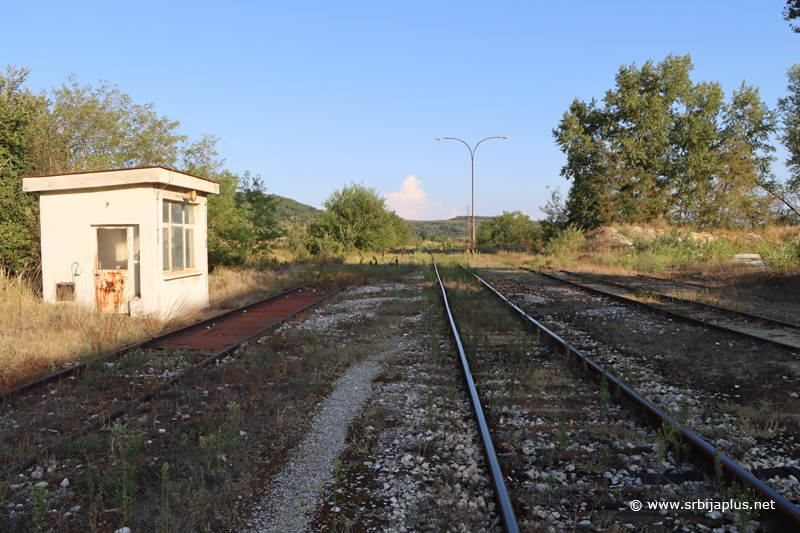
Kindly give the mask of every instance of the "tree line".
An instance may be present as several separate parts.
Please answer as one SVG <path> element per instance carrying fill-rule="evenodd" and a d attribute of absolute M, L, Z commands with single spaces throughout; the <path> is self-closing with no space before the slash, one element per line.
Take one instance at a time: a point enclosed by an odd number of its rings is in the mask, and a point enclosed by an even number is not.
<path fill-rule="evenodd" d="M 227 169 L 217 150 L 218 137 L 206 134 L 194 140 L 180 132 L 180 123 L 156 112 L 154 104 L 138 105 L 115 85 L 101 81 L 99 86 L 83 85 L 73 76 L 49 92 L 33 93 L 24 85 L 30 69 L 9 66 L 5 74 L 0 73 L 0 268 L 12 274 L 37 271 L 40 264 L 39 212 L 37 195 L 24 193 L 21 186 L 22 175 L 43 175 L 151 166 L 158 165 L 215 180 L 220 183 L 220 194 L 208 197 L 208 249 L 210 266 L 240 266 L 265 255 L 276 238 L 286 233 L 279 226 L 278 198 L 267 194 L 262 179 L 245 171 L 239 174 Z M 376 191 L 358 183 L 333 193 L 326 203 L 327 211 L 309 225 L 302 244 L 315 253 L 326 251 L 377 250 L 406 242 L 412 237 L 405 222 L 388 209 Z"/>
<path fill-rule="evenodd" d="M 240 175 L 227 170 L 217 151 L 218 137 L 209 134 L 193 141 L 179 131 L 180 122 L 158 114 L 153 104 L 139 105 L 115 85 L 102 81 L 99 86 L 81 85 L 74 76 L 48 93 L 33 94 L 24 84 L 30 69 L 9 66 L 5 74 L 0 73 L 0 267 L 12 274 L 35 271 L 39 268 L 40 252 L 38 197 L 21 191 L 21 176 L 55 174 L 159 165 L 219 181 L 221 194 L 208 198 L 208 245 L 210 265 L 242 265 L 254 256 L 268 249 L 270 241 L 280 235 L 275 212 L 276 200 L 267 194 L 261 179 L 246 172 Z"/>
<path fill-rule="evenodd" d="M 793 66 L 788 72 L 789 94 L 772 109 L 762 101 L 757 87 L 743 83 L 727 100 L 720 84 L 715 82 L 694 83 L 689 76 L 693 68 L 691 57 L 670 55 L 657 65 L 650 61 L 639 67 L 634 64 L 621 66 L 615 78 L 616 84 L 600 101 L 575 99 L 553 132 L 556 142 L 568 159 L 560 174 L 571 182 L 562 223 L 591 228 L 610 223 L 644 223 L 659 219 L 705 227 L 750 227 L 773 223 L 798 223 L 800 217 L 800 65 Z M 787 163 L 792 177 L 782 182 L 772 172 L 775 148 L 770 142 L 775 135 L 790 153 Z"/>

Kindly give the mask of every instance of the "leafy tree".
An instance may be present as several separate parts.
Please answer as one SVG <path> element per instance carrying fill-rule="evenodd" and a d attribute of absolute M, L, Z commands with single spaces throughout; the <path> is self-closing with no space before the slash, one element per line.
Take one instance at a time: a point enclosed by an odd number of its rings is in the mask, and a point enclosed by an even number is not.
<path fill-rule="evenodd" d="M 503 247 L 516 246 L 524 246 L 528 248 L 541 237 L 541 232 L 538 224 L 520 211 L 508 212 L 503 211 L 499 216 L 485 222 L 481 225 L 476 239 L 479 245 L 495 245 Z"/>
<path fill-rule="evenodd" d="M 75 172 L 160 165 L 175 168 L 180 158 L 182 146 L 188 141 L 188 137 L 177 132 L 180 123 L 158 115 L 154 110 L 154 104 L 139 105 L 134 103 L 130 96 L 121 92 L 117 86 L 101 80 L 101 86 L 96 88 L 91 85 L 81 86 L 72 74 L 66 83 L 53 90 L 53 113 L 56 118 L 57 132 L 62 138 L 66 148 L 66 168 L 68 172 Z"/>
<path fill-rule="evenodd" d="M 385 199 L 381 197 L 375 188 L 368 188 L 361 184 L 352 183 L 339 190 L 335 190 L 324 203 L 326 210 L 318 219 L 309 225 L 308 232 L 312 240 L 332 239 L 345 251 L 356 249 L 363 251 L 375 251 L 404 243 L 411 235 L 404 221 L 386 208 Z M 319 248 L 312 243 L 308 248 L 315 250 Z"/>
<path fill-rule="evenodd" d="M 790 171 L 792 182 L 800 186 L 800 63 L 792 66 L 787 72 L 789 96 L 779 99 L 778 108 L 782 118 L 783 128 L 781 139 L 789 154 L 786 164 Z"/>
<path fill-rule="evenodd" d="M 787 73 L 789 95 L 778 100 L 778 109 L 782 123 L 782 130 L 780 136 L 780 140 L 789 153 L 786 164 L 790 172 L 790 179 L 785 183 L 780 183 L 774 178 L 766 181 L 766 186 L 774 196 L 780 200 L 787 209 L 793 213 L 796 217 L 800 217 L 800 63 L 792 66 Z"/>
<path fill-rule="evenodd" d="M 270 250 L 272 241 L 284 234 L 279 230 L 276 211 L 277 201 L 267 194 L 260 177 L 245 172 L 243 177 L 226 170 L 217 175 L 220 186 L 220 194 L 209 198 L 208 209 L 208 236 L 209 264 L 213 267 L 221 265 L 230 266 L 243 266 L 252 258 Z"/>
<path fill-rule="evenodd" d="M 771 217 L 772 201 L 764 198 L 762 186 L 770 174 L 773 147 L 767 142 L 776 128 L 776 115 L 761 101 L 758 89 L 743 83 L 727 105 L 719 83 L 694 84 L 689 77 L 692 67 L 690 56 L 670 56 L 657 65 L 649 61 L 640 68 L 635 65 L 620 67 L 614 89 L 607 91 L 601 103 L 574 101 L 553 133 L 557 143 L 568 158 L 560 174 L 572 182 L 566 205 L 569 222 L 588 228 L 610 223 L 641 223 L 660 218 L 690 221 L 703 225 L 735 224 L 746 220 L 753 224 Z M 718 203 L 724 199 L 732 200 L 724 205 Z"/>
<path fill-rule="evenodd" d="M 239 208 L 246 213 L 250 226 L 250 233 L 247 240 L 251 252 L 257 254 L 267 252 L 271 247 L 271 242 L 284 234 L 279 228 L 277 210 L 279 202 L 274 196 L 268 195 L 260 176 L 253 176 L 246 170 L 243 176 L 241 190 L 237 197 Z"/>
<path fill-rule="evenodd" d="M 545 218 L 540 223 L 542 234 L 541 236 L 543 240 L 549 239 L 560 230 L 566 228 L 568 224 L 568 208 L 566 200 L 561 193 L 560 188 L 556 187 L 551 193 L 551 197 L 545 205 L 540 208 L 545 215 Z M 545 187 L 549 190 L 549 185 Z"/>
<path fill-rule="evenodd" d="M 35 269 L 39 262 L 38 197 L 21 192 L 21 176 L 27 173 L 31 167 L 32 154 L 36 148 L 35 140 L 40 138 L 41 125 L 47 122 L 47 100 L 43 94 L 33 95 L 23 84 L 30 71 L 26 68 L 18 69 L 9 65 L 5 75 L 0 72 L 0 267 L 15 273 Z"/>
<path fill-rule="evenodd" d="M 392 246 L 404 245 L 410 242 L 413 238 L 413 234 L 407 222 L 393 211 L 389 211 L 389 220 L 394 236 Z"/>
<path fill-rule="evenodd" d="M 784 20 L 791 22 L 799 18 L 800 18 L 800 0 L 787 0 L 786 5 L 783 10 Z M 794 24 L 790 24 L 792 31 L 796 33 L 800 33 L 800 26 Z"/>
<path fill-rule="evenodd" d="M 216 146 L 219 139 L 215 136 L 206 134 L 186 147 L 182 154 L 183 171 L 217 180 L 220 185 L 219 194 L 210 196 L 208 200 L 208 249 L 210 266 L 243 266 L 250 259 L 269 250 L 273 240 L 282 235 L 278 227 L 277 208 L 278 202 L 272 195 L 267 195 L 261 178 L 246 171 L 240 176 L 224 169 L 224 160 L 220 159 Z"/>
<path fill-rule="evenodd" d="M 238 192 L 242 184 L 241 177 L 225 169 L 215 177 L 220 185 L 219 195 L 209 197 L 208 204 L 208 246 L 209 264 L 212 268 L 219 265 L 230 266 L 240 266 L 245 264 L 250 255 L 250 251 L 248 246 L 250 238 L 250 224 L 248 213 L 242 209 L 238 196 Z"/>

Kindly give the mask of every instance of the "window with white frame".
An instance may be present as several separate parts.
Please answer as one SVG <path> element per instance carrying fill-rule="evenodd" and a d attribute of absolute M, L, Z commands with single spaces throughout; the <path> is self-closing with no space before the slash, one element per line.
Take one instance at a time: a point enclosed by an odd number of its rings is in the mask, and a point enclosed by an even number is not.
<path fill-rule="evenodd" d="M 195 268 L 194 223 L 194 205 L 164 200 L 162 213 L 162 237 L 163 271 L 178 271 Z"/>

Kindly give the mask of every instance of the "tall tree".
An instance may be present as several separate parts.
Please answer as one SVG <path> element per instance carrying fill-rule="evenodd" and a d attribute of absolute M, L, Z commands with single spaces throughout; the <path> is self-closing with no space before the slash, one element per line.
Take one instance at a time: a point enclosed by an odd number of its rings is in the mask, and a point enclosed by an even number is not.
<path fill-rule="evenodd" d="M 210 266 L 243 266 L 253 257 L 268 251 L 274 239 L 281 236 L 277 213 L 278 199 L 266 193 L 266 189 L 260 176 L 252 176 L 245 170 L 243 177 L 225 169 L 225 160 L 220 158 L 217 149 L 218 137 L 205 134 L 200 139 L 187 145 L 181 153 L 183 171 L 219 181 L 220 187 L 219 194 L 208 198 L 208 245 Z"/>
<path fill-rule="evenodd" d="M 786 183 L 780 183 L 775 179 L 767 180 L 767 187 L 796 217 L 800 218 L 800 63 L 792 66 L 787 72 L 788 84 L 787 88 L 789 95 L 778 100 L 778 108 L 782 124 L 782 130 L 780 136 L 780 140 L 787 150 L 789 155 L 786 164 L 790 172 L 790 177 Z"/>
<path fill-rule="evenodd" d="M 717 192 L 732 189 L 724 183 L 747 184 L 747 194 L 759 196 L 758 180 L 769 174 L 773 148 L 768 143 L 769 135 L 775 131 L 775 115 L 760 99 L 758 89 L 743 84 L 726 106 L 721 86 L 716 83 L 693 83 L 689 75 L 692 69 L 691 56 L 669 56 L 657 65 L 648 60 L 642 67 L 622 65 L 617 75 L 615 88 L 606 92 L 601 106 L 593 100 L 589 105 L 576 99 L 553 133 L 557 143 L 568 158 L 560 174 L 572 182 L 567 203 L 569 221 L 587 228 L 608 223 L 634 223 L 647 222 L 659 217 L 676 220 L 689 220 L 704 224 L 717 224 L 722 218 L 708 214 Z M 732 163 L 732 153 L 752 160 L 754 166 Z M 764 203 L 753 200 L 746 205 L 764 207 Z M 726 217 L 730 221 L 742 217 Z"/>
<path fill-rule="evenodd" d="M 180 123 L 157 114 L 152 103 L 144 105 L 135 104 L 129 95 L 121 92 L 117 86 L 101 80 L 101 85 L 96 88 L 91 85 L 80 85 L 75 76 L 71 75 L 66 83 L 53 90 L 53 113 L 56 118 L 56 128 L 65 145 L 67 171 L 74 172 L 158 165 L 174 168 L 180 160 L 181 149 L 189 137 L 178 133 Z"/>
<path fill-rule="evenodd" d="M 47 121 L 47 100 L 43 94 L 34 95 L 23 85 L 29 73 L 27 68 L 18 69 L 9 65 L 5 75 L 0 72 L 0 267 L 15 273 L 36 269 L 39 261 L 38 199 L 21 191 L 21 176 L 28 172 L 35 145 L 33 141 L 37 136 L 41 125 Z"/>

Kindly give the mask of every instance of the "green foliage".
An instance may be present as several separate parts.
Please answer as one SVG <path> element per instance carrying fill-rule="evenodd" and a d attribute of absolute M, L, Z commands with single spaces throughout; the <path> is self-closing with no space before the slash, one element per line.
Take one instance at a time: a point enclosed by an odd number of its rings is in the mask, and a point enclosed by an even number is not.
<path fill-rule="evenodd" d="M 734 521 L 740 531 L 747 531 L 747 527 L 750 522 L 758 517 L 759 512 L 755 507 L 755 503 L 762 501 L 758 493 L 752 488 L 744 483 L 740 484 L 735 480 L 727 491 L 727 497 L 737 503 L 733 504 L 733 511 Z"/>
<path fill-rule="evenodd" d="M 161 470 L 162 483 L 161 490 L 161 510 L 159 522 L 159 533 L 167 533 L 170 531 L 169 508 L 169 467 L 168 463 L 164 463 Z"/>
<path fill-rule="evenodd" d="M 80 85 L 74 75 L 52 93 L 52 103 L 43 95 L 33 95 L 23 85 L 29 70 L 9 67 L 5 76 L 0 73 L 0 267 L 14 273 L 39 269 L 39 240 L 38 197 L 21 192 L 21 175 L 49 174 L 161 165 L 219 181 L 222 193 L 209 197 L 209 262 L 212 267 L 219 265 L 240 265 L 269 250 L 270 242 L 282 234 L 278 229 L 277 200 L 268 195 L 261 179 L 246 172 L 241 177 L 225 169 L 216 149 L 217 137 L 206 135 L 193 142 L 177 131 L 181 123 L 155 113 L 154 104 L 138 105 L 115 85 L 102 81 L 100 86 Z"/>
<path fill-rule="evenodd" d="M 665 262 L 685 263 L 714 262 L 731 260 L 734 255 L 743 251 L 743 244 L 729 241 L 723 238 L 713 239 L 692 237 L 690 232 L 676 229 L 670 232 L 665 233 L 651 240 L 638 238 L 634 240 L 634 251 L 640 254 L 656 257 L 661 256 Z"/>
<path fill-rule="evenodd" d="M 551 193 L 550 199 L 541 209 L 546 216 L 540 223 L 542 232 L 542 236 L 544 240 L 548 240 L 558 231 L 567 227 L 569 223 L 569 214 L 566 200 L 561 193 L 560 189 L 557 186 Z M 549 190 L 549 185 L 545 187 Z"/>
<path fill-rule="evenodd" d="M 123 508 L 124 517 L 126 521 L 132 509 L 138 487 L 135 478 L 139 460 L 140 448 L 141 429 L 138 423 L 134 421 L 125 425 L 118 421 L 111 427 L 110 452 L 118 464 L 117 468 L 113 475 L 106 474 L 103 481 L 104 491 L 112 496 L 117 504 Z"/>
<path fill-rule="evenodd" d="M 43 526 L 50 507 L 50 502 L 46 499 L 47 493 L 46 486 L 41 486 L 32 483 L 29 485 L 30 489 L 30 504 L 33 515 L 34 526 L 33 531 L 38 533 L 44 530 Z"/>
<path fill-rule="evenodd" d="M 778 101 L 778 110 L 780 114 L 783 128 L 779 138 L 789 154 L 786 164 L 790 172 L 790 179 L 785 183 L 780 183 L 773 179 L 767 181 L 767 188 L 774 193 L 795 217 L 794 221 L 800 220 L 800 63 L 792 66 L 787 73 L 789 83 L 787 87 L 789 94 Z"/>
<path fill-rule="evenodd" d="M 269 195 L 277 201 L 277 217 L 279 221 L 284 222 L 289 226 L 296 227 L 304 227 L 310 222 L 319 217 L 324 212 L 314 207 L 303 204 L 292 199 L 286 198 L 276 195 Z"/>
<path fill-rule="evenodd" d="M 325 202 L 326 211 L 308 227 L 309 240 L 308 249 L 317 255 L 332 248 L 330 240 L 337 243 L 341 250 L 348 252 L 355 249 L 363 251 L 376 251 L 408 243 L 411 237 L 410 230 L 401 218 L 386 208 L 385 199 L 381 197 L 375 188 L 367 188 L 362 184 L 351 184 L 333 192 Z"/>
<path fill-rule="evenodd" d="M 765 264 L 774 270 L 787 270 L 800 268 L 800 238 L 795 238 L 794 240 L 788 241 L 782 245 L 774 245 L 769 243 L 762 245 L 759 249 L 759 253 Z"/>
<path fill-rule="evenodd" d="M 785 21 L 792 22 L 798 18 L 800 18 L 800 0 L 787 0 L 784 8 L 782 13 Z M 796 33 L 800 33 L 800 25 L 790 24 L 792 31 Z"/>
<path fill-rule="evenodd" d="M 590 228 L 609 223 L 643 223 L 662 217 L 669 220 L 688 221 L 706 226 L 753 225 L 762 223 L 774 216 L 772 197 L 765 197 L 761 184 L 768 176 L 774 148 L 767 141 L 776 130 L 778 117 L 761 101 L 758 89 L 743 84 L 726 105 L 721 85 L 714 83 L 693 83 L 688 75 L 693 68 L 690 56 L 670 56 L 656 66 L 649 60 L 642 67 L 622 65 L 616 77 L 616 87 L 607 92 L 601 103 L 574 100 L 553 134 L 558 145 L 568 157 L 560 175 L 573 182 L 566 202 L 569 221 Z"/>
<path fill-rule="evenodd" d="M 215 136 L 206 135 L 187 147 L 183 154 L 183 166 L 186 172 L 214 179 L 220 183 L 220 194 L 210 196 L 208 200 L 208 244 L 209 264 L 211 268 L 222 265 L 229 266 L 242 266 L 251 259 L 269 250 L 272 241 L 283 234 L 279 227 L 277 212 L 278 201 L 273 195 L 268 195 L 259 176 L 252 176 L 246 170 L 242 177 L 223 168 L 224 160 L 219 159 L 216 147 L 218 140 Z"/>
<path fill-rule="evenodd" d="M 508 212 L 503 211 L 500 215 L 483 223 L 476 237 L 478 246 L 493 245 L 504 247 L 521 246 L 529 249 L 541 236 L 541 231 L 538 223 L 533 221 L 526 215 L 520 211 Z"/>
<path fill-rule="evenodd" d="M 121 92 L 117 86 L 101 79 L 101 85 L 96 88 L 89 84 L 81 86 L 74 75 L 70 75 L 66 83 L 53 90 L 53 113 L 56 118 L 57 131 L 65 144 L 65 172 L 75 172 L 160 165 L 174 168 L 180 158 L 182 145 L 188 141 L 188 136 L 177 133 L 180 123 L 159 115 L 155 112 L 153 103 L 142 105 L 134 104 L 130 95 Z"/>
<path fill-rule="evenodd" d="M 471 235 L 471 217 L 467 216 L 459 216 L 448 220 L 428 221 L 406 221 L 414 236 L 423 240 L 444 242 L 445 240 L 458 241 L 465 241 L 470 239 Z M 476 233 L 479 233 L 481 225 L 485 222 L 492 219 L 492 217 L 475 216 Z"/>
<path fill-rule="evenodd" d="M 21 176 L 30 171 L 32 155 L 35 151 L 40 129 L 48 120 L 47 103 L 44 95 L 33 95 L 23 84 L 29 73 L 28 69 L 18 69 L 9 66 L 5 75 L 0 72 L 0 267 L 15 273 L 34 270 L 38 266 L 39 254 L 38 197 L 21 192 Z"/>
<path fill-rule="evenodd" d="M 545 245 L 542 251 L 545 255 L 551 255 L 559 257 L 564 257 L 570 254 L 577 252 L 585 242 L 586 238 L 583 230 L 576 225 L 571 224 L 565 228 L 556 232 L 556 233 Z"/>

